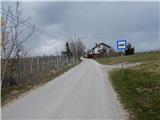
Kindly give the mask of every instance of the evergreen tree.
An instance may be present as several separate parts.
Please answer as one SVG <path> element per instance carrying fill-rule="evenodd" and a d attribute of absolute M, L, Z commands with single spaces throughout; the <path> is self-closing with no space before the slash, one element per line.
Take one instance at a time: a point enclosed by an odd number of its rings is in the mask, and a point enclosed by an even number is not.
<path fill-rule="evenodd" d="M 69 46 L 69 45 L 68 41 L 66 44 L 66 56 L 70 59 L 71 56 L 72 58 L 72 53 Z"/>
<path fill-rule="evenodd" d="M 131 46 L 130 42 L 127 47 L 127 50 L 125 50 L 125 55 L 133 55 L 135 50 L 135 48 Z"/>

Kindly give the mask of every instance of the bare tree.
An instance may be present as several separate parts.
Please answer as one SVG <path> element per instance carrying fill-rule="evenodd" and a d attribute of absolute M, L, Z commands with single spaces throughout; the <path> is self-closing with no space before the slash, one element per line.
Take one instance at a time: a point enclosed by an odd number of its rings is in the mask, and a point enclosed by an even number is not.
<path fill-rule="evenodd" d="M 17 1 L 15 7 L 13 10 L 11 6 L 8 6 L 7 11 L 6 9 L 2 9 L 2 18 L 3 23 L 1 27 L 1 33 L 2 37 L 1 42 L 1 49 L 2 63 L 0 63 L 4 66 L 2 68 L 2 72 L 1 77 L 3 81 L 6 71 L 10 70 L 10 77 L 12 77 L 12 70 L 13 72 L 15 62 L 13 61 L 17 58 L 18 60 L 24 53 L 24 47 L 26 42 L 31 36 L 34 32 L 34 27 L 31 28 L 31 31 L 23 31 L 24 29 L 24 27 L 23 27 L 25 24 L 29 19 L 22 18 L 22 9 L 21 11 L 19 7 L 20 5 L 19 1 L 18 3 Z"/>
<path fill-rule="evenodd" d="M 70 42 L 71 40 L 70 44 L 70 48 L 73 55 L 75 57 L 78 59 L 83 55 L 85 51 L 85 47 L 84 43 L 83 43 L 81 38 L 76 34 L 74 34 L 74 36 L 69 38 Z"/>

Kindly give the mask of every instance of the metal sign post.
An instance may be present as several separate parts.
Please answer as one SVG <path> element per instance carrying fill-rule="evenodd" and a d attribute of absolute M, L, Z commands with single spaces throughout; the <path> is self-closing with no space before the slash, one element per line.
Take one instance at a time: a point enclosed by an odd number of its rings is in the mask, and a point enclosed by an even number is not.
<path fill-rule="evenodd" d="M 120 51 L 121 51 L 121 57 L 123 57 L 123 51 L 127 49 L 127 41 L 125 40 L 117 40 L 117 50 Z M 121 63 L 121 68 L 122 74 L 123 76 L 123 66 L 124 68 L 123 63 L 123 59 Z"/>
<path fill-rule="evenodd" d="M 121 72 L 123 76 L 123 60 L 121 62 Z M 121 57 L 123 58 L 123 51 L 121 51 Z"/>

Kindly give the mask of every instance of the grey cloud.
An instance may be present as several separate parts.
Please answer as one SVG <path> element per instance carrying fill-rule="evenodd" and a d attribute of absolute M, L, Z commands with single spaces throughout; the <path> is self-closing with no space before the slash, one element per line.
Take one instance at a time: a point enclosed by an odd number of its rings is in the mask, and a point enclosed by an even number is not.
<path fill-rule="evenodd" d="M 104 42 L 116 48 L 115 45 L 116 40 L 121 39 L 126 39 L 135 46 L 137 51 L 142 51 L 150 46 L 150 42 L 152 42 L 152 47 L 158 48 L 160 47 L 159 24 L 159 4 L 158 0 L 157 2 L 21 2 L 24 10 L 24 14 L 27 16 L 32 15 L 32 22 L 51 34 L 56 37 L 56 41 L 66 42 L 65 38 L 66 38 L 76 33 L 80 34 L 84 40 L 83 40 L 88 48 L 90 48 L 97 42 Z M 39 46 L 43 45 L 40 41 L 44 41 L 40 37 L 43 35 L 39 35 L 40 40 L 39 40 Z M 36 44 L 38 40 L 34 40 Z M 49 41 L 49 40 L 44 40 Z"/>

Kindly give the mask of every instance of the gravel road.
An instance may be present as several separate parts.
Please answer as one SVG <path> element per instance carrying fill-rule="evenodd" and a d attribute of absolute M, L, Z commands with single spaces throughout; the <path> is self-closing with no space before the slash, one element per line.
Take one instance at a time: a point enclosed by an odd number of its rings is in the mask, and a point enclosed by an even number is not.
<path fill-rule="evenodd" d="M 65 73 L 59 77 L 49 82 L 43 86 L 33 90 L 24 96 L 20 98 L 9 104 L 2 107 L 2 119 L 21 119 L 19 120 L 26 119 L 95 119 L 118 120 L 123 119 L 123 111 L 117 99 L 114 91 L 108 79 L 107 78 L 107 74 L 103 71 L 98 63 L 92 60 L 84 59 L 82 63 Z"/>

